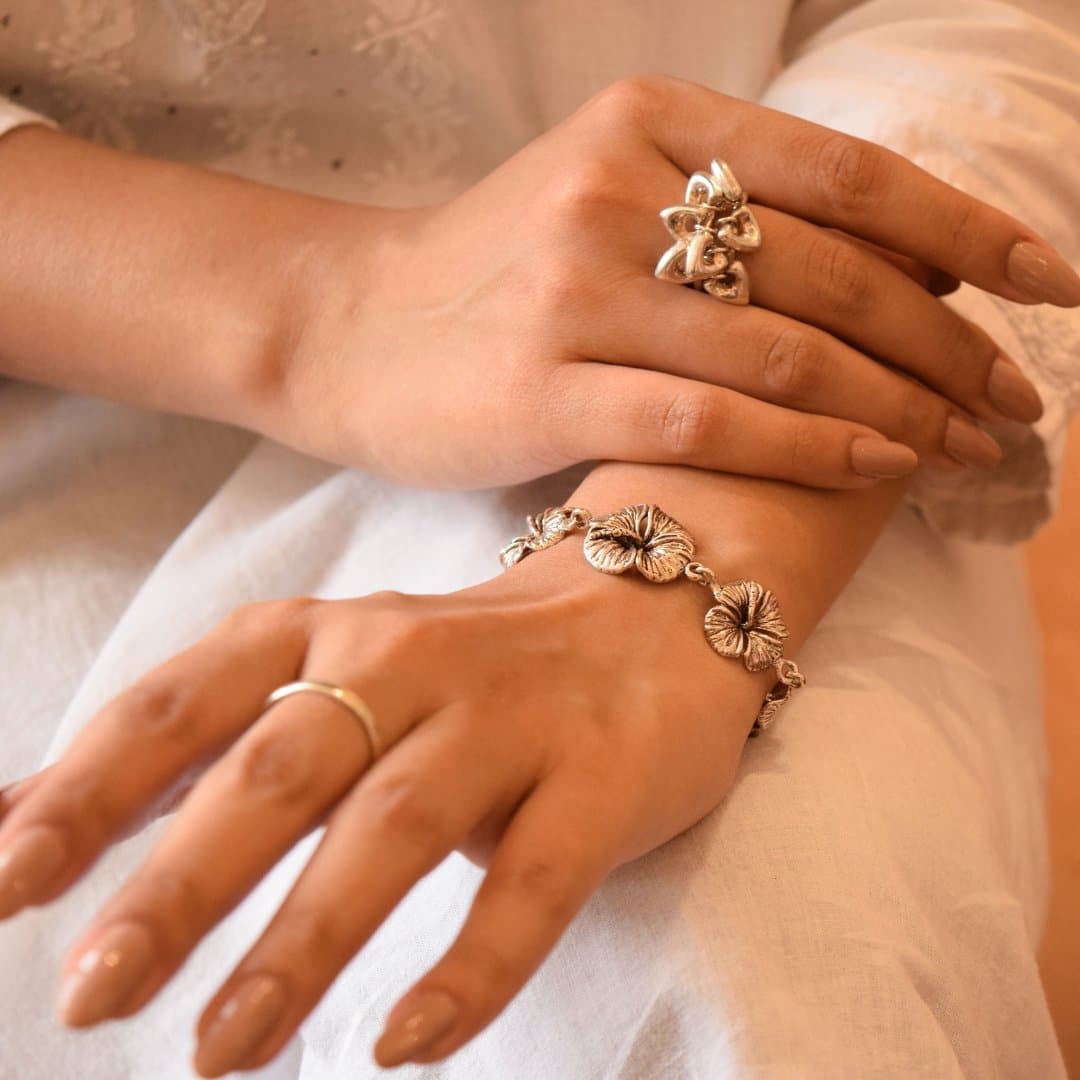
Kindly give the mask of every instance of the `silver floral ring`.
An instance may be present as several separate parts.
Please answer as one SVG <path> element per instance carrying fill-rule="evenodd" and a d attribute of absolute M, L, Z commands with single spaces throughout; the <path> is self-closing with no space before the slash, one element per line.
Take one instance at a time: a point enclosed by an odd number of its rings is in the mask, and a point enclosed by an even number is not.
<path fill-rule="evenodd" d="M 739 254 L 760 248 L 762 240 L 759 226 L 753 214 L 745 204 L 746 194 L 725 161 L 716 159 L 711 162 L 710 173 L 696 172 L 690 177 L 686 191 L 686 205 L 665 208 L 660 215 L 675 241 L 660 258 L 654 272 L 658 279 L 701 289 L 717 299 L 736 304 L 748 304 L 750 295 L 749 274 L 739 258 Z"/>

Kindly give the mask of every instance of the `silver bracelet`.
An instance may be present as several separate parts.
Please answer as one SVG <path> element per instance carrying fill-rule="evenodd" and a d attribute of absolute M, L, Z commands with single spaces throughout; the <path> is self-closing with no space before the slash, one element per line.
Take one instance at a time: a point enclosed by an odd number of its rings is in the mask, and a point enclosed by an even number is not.
<path fill-rule="evenodd" d="M 709 589 L 717 603 L 705 614 L 704 633 L 711 647 L 721 656 L 740 657 L 751 673 L 774 667 L 778 680 L 767 694 L 749 735 L 754 737 L 770 725 L 777 711 L 795 689 L 805 686 L 805 678 L 793 660 L 783 657 L 783 643 L 788 634 L 775 595 L 752 579 L 721 584 L 712 569 L 692 560 L 695 544 L 685 528 L 656 505 L 639 504 L 622 508 L 598 519 L 582 507 L 559 506 L 527 518 L 530 532 L 511 541 L 498 555 L 506 570 L 531 553 L 553 546 L 574 531 L 585 530 L 584 553 L 586 560 L 601 573 L 621 574 L 635 568 L 647 581 L 661 583 L 684 577 Z"/>

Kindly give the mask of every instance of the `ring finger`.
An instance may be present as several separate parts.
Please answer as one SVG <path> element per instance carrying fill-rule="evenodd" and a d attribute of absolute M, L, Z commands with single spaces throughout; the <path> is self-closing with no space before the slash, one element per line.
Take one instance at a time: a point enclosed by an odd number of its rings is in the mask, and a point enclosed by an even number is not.
<path fill-rule="evenodd" d="M 364 732 L 354 716 L 340 704 L 312 693 L 281 700 L 256 722 L 202 778 L 141 867 L 99 913 L 68 958 L 59 1003 L 60 1018 L 70 1026 L 82 1027 L 138 1010 L 169 979 L 204 935 L 240 901 L 299 838 L 308 832 L 362 772 L 371 755 Z"/>

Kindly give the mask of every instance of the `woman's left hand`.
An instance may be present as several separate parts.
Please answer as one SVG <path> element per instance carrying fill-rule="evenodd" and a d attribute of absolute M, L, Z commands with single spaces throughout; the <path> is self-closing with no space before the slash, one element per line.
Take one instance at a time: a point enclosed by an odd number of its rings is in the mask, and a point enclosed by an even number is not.
<path fill-rule="evenodd" d="M 90 721 L 58 763 L 3 792 L 0 810 L 0 917 L 62 895 L 106 849 L 189 786 L 179 811 L 143 865 L 100 911 L 67 958 L 59 1008 L 64 1022 L 79 1027 L 136 1014 L 174 974 L 206 933 L 236 905 L 302 836 L 324 822 L 328 829 L 274 918 L 207 1006 L 198 1026 L 197 1070 L 205 1076 L 264 1065 L 281 1050 L 338 975 L 417 882 L 455 849 L 488 870 L 465 922 L 449 951 L 399 1002 L 388 1019 L 398 1026 L 418 1006 L 423 1018 L 382 1036 L 374 1055 L 380 1065 L 444 1059 L 489 1024 L 531 977 L 588 897 L 614 867 L 653 849 L 698 821 L 726 796 L 758 707 L 774 676 L 716 656 L 700 630 L 708 595 L 688 584 L 658 588 L 631 574 L 615 579 L 591 569 L 573 540 L 531 558 L 487 583 L 446 596 L 410 596 L 388 591 L 349 601 L 287 600 L 246 606 L 108 704 Z M 371 706 L 385 750 L 373 766 L 364 731 L 347 709 L 318 693 L 297 694 L 261 711 L 270 691 L 299 678 L 351 687 Z"/>

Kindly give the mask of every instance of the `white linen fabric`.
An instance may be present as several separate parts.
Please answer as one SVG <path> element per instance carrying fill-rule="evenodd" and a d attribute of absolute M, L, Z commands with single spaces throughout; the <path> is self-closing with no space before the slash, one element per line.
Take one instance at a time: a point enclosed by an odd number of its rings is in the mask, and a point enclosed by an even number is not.
<path fill-rule="evenodd" d="M 751 741 L 733 795 L 696 827 L 608 878 L 510 1009 L 449 1061 L 400 1075 L 500 1080 L 792 1077 L 1059 1077 L 1065 1074 L 1034 965 L 1048 891 L 1043 795 L 1046 773 L 1033 628 L 1017 549 L 971 542 L 1027 536 L 1052 510 L 1065 421 L 1080 397 L 1074 313 L 1016 307 L 965 289 L 950 301 L 993 333 L 1041 387 L 1049 407 L 1036 435 L 1002 424 L 1009 460 L 993 476 L 924 477 L 799 657 L 811 680 L 767 738 Z M 1068 0 L 831 3 L 735 0 L 724 6 L 596 0 L 587 8 L 561 0 L 368 0 L 65 0 L 57 6 L 10 0 L 0 12 L 0 131 L 36 119 L 109 143 L 336 197 L 385 203 L 426 202 L 460 189 L 608 82 L 639 71 L 663 70 L 892 145 L 948 180 L 1018 213 L 1077 260 L 1080 13 Z M 569 494 L 580 469 L 502 491 L 420 493 L 321 463 L 225 426 L 165 416 L 11 382 L 0 384 L 1 773 L 12 779 L 56 758 L 99 705 L 245 601 L 301 593 L 337 598 L 385 588 L 442 593 L 496 572 L 495 553 L 528 514 Z M 165 822 L 116 847 L 62 902 L 0 927 L 0 1077 L 184 1077 L 196 1013 L 270 914 L 316 839 L 310 837 L 204 943 L 183 971 L 137 1019 L 83 1033 L 63 1033 L 50 1018 L 53 981 L 64 950 L 97 908 L 146 854 Z M 370 1051 L 388 1008 L 452 940 L 482 873 L 457 854 L 419 883 L 345 972 L 267 1076 L 311 1079 L 379 1076 Z M 451 519 L 438 550 L 420 540 L 427 527 Z"/>

